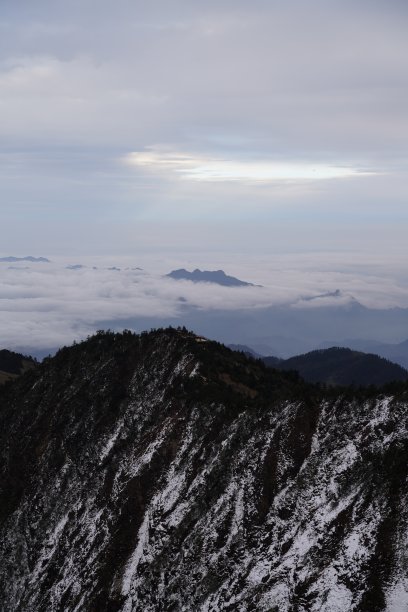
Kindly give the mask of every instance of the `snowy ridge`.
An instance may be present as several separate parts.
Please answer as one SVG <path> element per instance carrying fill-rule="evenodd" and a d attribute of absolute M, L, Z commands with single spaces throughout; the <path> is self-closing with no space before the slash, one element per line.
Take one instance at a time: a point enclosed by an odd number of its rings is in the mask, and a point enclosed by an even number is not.
<path fill-rule="evenodd" d="M 154 611 L 158 610 L 316 612 L 385 610 L 392 612 L 407 609 L 408 595 L 406 550 L 408 537 L 407 447 L 407 402 L 403 397 L 383 396 L 361 399 L 346 396 L 318 397 L 278 393 L 274 374 L 242 356 L 237 363 L 226 349 L 198 346 L 182 333 L 158 332 L 142 337 L 97 337 L 56 357 L 39 373 L 35 388 L 32 379 L 0 398 L 2 432 L 4 493 L 0 527 L 0 581 L 8 586 L 0 595 L 0 609 L 18 611 Z M 246 392 L 254 380 L 259 391 L 255 398 Z M 23 448 L 28 461 L 19 472 L 15 462 L 24 461 Z"/>

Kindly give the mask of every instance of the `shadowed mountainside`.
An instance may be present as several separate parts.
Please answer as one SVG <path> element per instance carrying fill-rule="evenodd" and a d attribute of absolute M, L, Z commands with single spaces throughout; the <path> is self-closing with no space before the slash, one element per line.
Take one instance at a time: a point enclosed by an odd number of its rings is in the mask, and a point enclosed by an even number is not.
<path fill-rule="evenodd" d="M 0 384 L 1 384 L 22 374 L 29 369 L 36 368 L 36 362 L 30 357 L 4 349 L 0 350 Z"/>
<path fill-rule="evenodd" d="M 402 366 L 403 368 L 408 369 L 408 340 L 393 344 L 380 343 L 373 341 L 354 339 L 348 339 L 336 346 L 351 348 L 353 350 L 365 352 L 378 355 Z M 326 341 L 320 348 L 327 348 L 333 346 L 335 343 Z"/>
<path fill-rule="evenodd" d="M 0 596 L 0 609 L 18 611 L 219 611 L 322 611 L 331 612 L 395 610 L 395 602 L 408 602 L 406 560 L 408 447 L 407 427 L 408 385 L 394 385 L 376 394 L 362 391 L 323 392 L 288 372 L 279 372 L 229 349 L 181 330 L 160 330 L 135 336 L 129 332 L 121 334 L 101 333 L 76 346 L 65 348 L 11 384 L 0 388 Z"/>
<path fill-rule="evenodd" d="M 330 385 L 360 385 L 364 386 L 373 385 L 380 386 L 395 381 L 408 381 L 408 371 L 398 365 L 376 355 L 363 353 L 345 348 L 331 347 L 333 348 L 317 350 L 285 360 L 278 360 L 273 357 L 264 357 L 263 360 L 265 364 L 271 367 L 283 370 L 295 370 L 307 381 L 314 383 L 324 383 Z"/>

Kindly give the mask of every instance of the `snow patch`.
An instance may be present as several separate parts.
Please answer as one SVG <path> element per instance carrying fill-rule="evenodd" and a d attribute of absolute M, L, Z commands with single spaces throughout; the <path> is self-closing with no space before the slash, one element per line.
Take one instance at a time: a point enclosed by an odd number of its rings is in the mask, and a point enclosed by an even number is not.
<path fill-rule="evenodd" d="M 113 447 L 121 431 L 123 426 L 123 422 L 120 422 L 115 429 L 113 433 L 108 439 L 105 444 L 101 452 L 100 457 L 100 461 L 102 461 L 106 458 Z"/>
<path fill-rule="evenodd" d="M 127 565 L 123 576 L 122 585 L 122 595 L 128 595 L 130 591 L 132 581 L 135 576 L 139 562 L 143 554 L 144 549 L 148 542 L 149 536 L 149 522 L 150 524 L 149 510 L 145 514 L 143 521 L 138 533 L 138 540 L 137 545 Z M 127 610 L 126 606 L 123 610 Z"/>
<path fill-rule="evenodd" d="M 408 580 L 403 580 L 395 585 L 389 592 L 387 596 L 386 607 L 386 612 L 407 612 L 408 608 Z"/>
<path fill-rule="evenodd" d="M 352 609 L 353 605 L 353 594 L 346 586 L 338 581 L 337 571 L 330 567 L 326 573 L 322 575 L 322 580 L 317 582 L 312 588 L 318 588 L 319 582 L 324 582 L 326 587 L 324 596 L 324 601 L 317 602 L 312 608 L 313 612 L 345 612 Z"/>
<path fill-rule="evenodd" d="M 192 378 L 196 377 L 198 375 L 199 369 L 199 363 L 196 363 L 189 377 Z"/>

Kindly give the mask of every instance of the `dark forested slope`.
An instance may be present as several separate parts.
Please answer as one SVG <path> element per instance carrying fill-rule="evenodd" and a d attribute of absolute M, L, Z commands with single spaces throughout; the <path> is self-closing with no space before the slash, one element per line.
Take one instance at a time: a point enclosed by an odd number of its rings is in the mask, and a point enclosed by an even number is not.
<path fill-rule="evenodd" d="M 316 350 L 308 353 L 277 362 L 275 358 L 265 357 L 264 362 L 269 366 L 284 370 L 296 370 L 307 381 L 314 383 L 320 382 L 330 385 L 375 385 L 380 386 L 393 381 L 408 381 L 408 371 L 400 366 L 374 354 L 369 354 L 344 348 L 332 347 L 332 348 Z"/>
<path fill-rule="evenodd" d="M 36 362 L 30 357 L 4 349 L 0 350 L 0 384 L 1 384 L 20 375 L 29 369 L 36 367 Z"/>
<path fill-rule="evenodd" d="M 408 487 L 407 386 L 400 384 L 371 397 L 360 392 L 324 393 L 288 372 L 271 371 L 261 363 L 184 331 L 162 330 L 141 335 L 101 333 L 83 343 L 60 351 L 57 355 L 0 390 L 0 609 L 18 611 L 235 611 L 392 611 L 408 602 L 406 558 Z"/>

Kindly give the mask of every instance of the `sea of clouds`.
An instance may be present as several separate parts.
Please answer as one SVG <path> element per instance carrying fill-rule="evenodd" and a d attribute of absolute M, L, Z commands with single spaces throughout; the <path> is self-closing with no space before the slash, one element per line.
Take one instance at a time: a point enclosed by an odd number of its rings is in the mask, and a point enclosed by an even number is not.
<path fill-rule="evenodd" d="M 329 305 L 347 305 L 353 298 L 369 308 L 408 307 L 408 277 L 402 262 L 382 257 L 377 261 L 371 256 L 365 260 L 360 256 L 357 263 L 353 254 L 319 253 L 304 253 L 243 259 L 230 255 L 220 260 L 215 254 L 205 261 L 155 258 L 84 258 L 79 261 L 66 258 L 53 258 L 50 263 L 0 262 L 0 347 L 25 350 L 57 347 L 85 337 L 101 327 L 115 327 L 115 322 L 140 319 L 139 331 L 149 322 L 158 326 L 181 322 L 179 316 L 188 307 L 204 313 L 211 309 L 221 310 L 262 309 L 278 305 L 290 308 L 316 308 Z M 174 280 L 164 275 L 178 267 L 209 269 L 224 269 L 226 273 L 260 286 L 236 287 L 224 287 L 213 284 Z M 339 290 L 341 295 L 309 299 Z M 73 269 L 69 266 L 83 266 Z"/>

